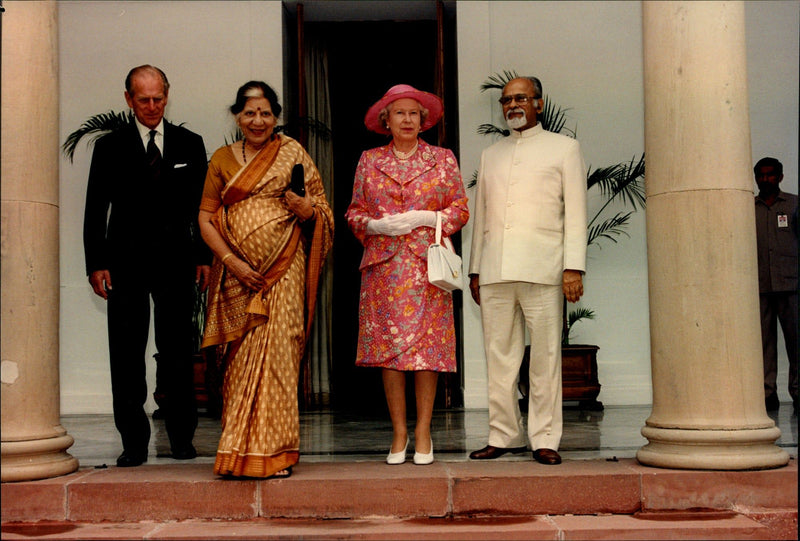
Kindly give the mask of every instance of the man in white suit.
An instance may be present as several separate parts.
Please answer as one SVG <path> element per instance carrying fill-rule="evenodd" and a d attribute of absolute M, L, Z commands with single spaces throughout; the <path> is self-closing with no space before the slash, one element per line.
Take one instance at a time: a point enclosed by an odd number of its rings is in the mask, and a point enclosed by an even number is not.
<path fill-rule="evenodd" d="M 480 164 L 469 269 L 471 295 L 481 309 L 488 374 L 489 416 L 489 437 L 487 446 L 470 454 L 471 459 L 493 459 L 510 452 L 524 452 L 529 442 L 535 460 L 543 464 L 560 464 L 558 449 L 562 433 L 561 337 L 563 297 L 574 303 L 582 297 L 587 242 L 586 171 L 579 144 L 575 139 L 545 131 L 536 119 L 543 106 L 541 83 L 535 78 L 515 78 L 505 86 L 500 101 L 511 134 L 483 151 Z M 527 442 L 517 399 L 517 382 L 525 345 L 525 325 L 531 337 L 530 378 Z"/>

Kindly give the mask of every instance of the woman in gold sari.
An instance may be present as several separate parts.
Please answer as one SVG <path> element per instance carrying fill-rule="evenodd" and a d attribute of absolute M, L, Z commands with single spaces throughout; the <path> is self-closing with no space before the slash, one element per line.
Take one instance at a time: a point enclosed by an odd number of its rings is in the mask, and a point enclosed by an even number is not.
<path fill-rule="evenodd" d="M 216 256 L 212 269 L 203 347 L 220 346 L 226 368 L 223 386 L 222 432 L 214 468 L 215 474 L 239 477 L 288 477 L 299 458 L 299 416 L 297 394 L 299 371 L 314 309 L 317 281 L 324 258 L 333 240 L 333 218 L 318 171 L 308 154 L 296 140 L 273 132 L 281 109 L 274 91 L 263 82 L 252 81 L 242 86 L 231 109 L 244 136 L 242 140 L 218 149 L 211 158 L 199 214 L 201 235 Z M 294 165 L 303 164 L 306 195 L 300 196 L 289 189 Z"/>

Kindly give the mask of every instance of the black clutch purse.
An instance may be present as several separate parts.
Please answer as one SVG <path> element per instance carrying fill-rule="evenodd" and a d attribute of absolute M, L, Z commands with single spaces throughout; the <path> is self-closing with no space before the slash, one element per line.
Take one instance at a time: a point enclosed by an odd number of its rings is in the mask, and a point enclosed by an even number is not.
<path fill-rule="evenodd" d="M 292 170 L 290 189 L 296 194 L 301 197 L 305 196 L 304 168 L 302 164 L 298 163 L 299 164 L 295 164 Z"/>

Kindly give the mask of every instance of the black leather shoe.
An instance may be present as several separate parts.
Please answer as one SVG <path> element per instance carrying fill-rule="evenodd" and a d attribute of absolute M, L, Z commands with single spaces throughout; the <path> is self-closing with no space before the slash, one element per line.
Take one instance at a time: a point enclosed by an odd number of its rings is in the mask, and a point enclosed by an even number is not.
<path fill-rule="evenodd" d="M 477 460 L 494 459 L 503 456 L 504 454 L 511 453 L 517 454 L 525 451 L 527 447 L 504 448 L 487 445 L 487 446 L 479 450 L 471 452 L 468 458 Z"/>
<path fill-rule="evenodd" d="M 187 447 L 183 447 L 172 451 L 172 458 L 179 460 L 187 460 L 192 459 L 197 457 L 197 453 L 195 448 L 191 444 Z"/>
<path fill-rule="evenodd" d="M 538 462 L 542 464 L 549 465 L 556 465 L 561 463 L 561 458 L 559 454 L 554 450 L 549 449 L 545 448 L 541 448 L 533 451 L 533 458 Z"/>
<path fill-rule="evenodd" d="M 133 453 L 128 451 L 124 451 L 117 459 L 115 464 L 119 467 L 134 467 L 138 466 L 147 461 L 147 454 Z"/>

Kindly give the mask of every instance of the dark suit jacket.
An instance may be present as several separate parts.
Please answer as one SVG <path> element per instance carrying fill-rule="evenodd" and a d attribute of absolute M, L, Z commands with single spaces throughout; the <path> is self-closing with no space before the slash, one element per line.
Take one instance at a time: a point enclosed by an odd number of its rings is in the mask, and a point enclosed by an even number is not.
<path fill-rule="evenodd" d="M 145 148 L 134 123 L 104 136 L 96 142 L 89 174 L 83 232 L 87 274 L 104 269 L 119 272 L 157 263 L 167 271 L 170 265 L 192 265 L 210 264 L 212 256 L 199 234 L 197 218 L 207 167 L 207 159 L 203 139 L 193 132 L 165 121 L 163 161 L 160 179 L 154 180 L 147 167 Z"/>

